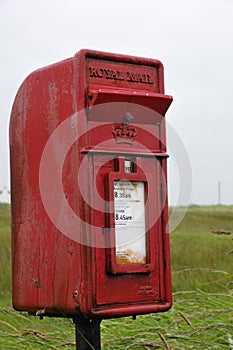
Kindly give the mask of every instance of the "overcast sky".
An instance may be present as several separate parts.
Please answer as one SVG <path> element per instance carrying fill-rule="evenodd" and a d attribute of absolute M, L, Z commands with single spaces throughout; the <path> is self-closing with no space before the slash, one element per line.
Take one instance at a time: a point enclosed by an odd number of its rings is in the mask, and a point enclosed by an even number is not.
<path fill-rule="evenodd" d="M 111 1 L 101 0 L 97 1 L 61 0 L 0 0 L 0 41 L 1 45 L 0 66 L 1 77 L 0 82 L 0 116 L 1 120 L 0 139 L 0 189 L 10 184 L 9 171 L 8 129 L 11 107 L 18 88 L 27 75 L 36 69 L 73 56 L 78 51 L 83 48 L 161 59 L 165 68 L 165 88 L 167 94 L 173 95 L 174 100 L 166 116 L 173 132 L 168 132 L 169 151 L 171 155 L 169 177 L 170 200 L 174 205 L 177 200 L 179 189 L 179 167 L 185 169 L 180 186 L 185 186 L 185 180 L 189 175 L 187 158 L 182 166 L 176 164 L 179 154 L 171 139 L 175 135 L 181 139 L 190 159 L 192 171 L 192 196 L 189 202 L 199 204 L 218 204 L 218 182 L 221 182 L 221 204 L 233 204 L 233 163 L 232 159 L 233 141 L 232 133 L 233 125 L 233 0 L 227 0 L 162 0 L 123 0 Z"/>

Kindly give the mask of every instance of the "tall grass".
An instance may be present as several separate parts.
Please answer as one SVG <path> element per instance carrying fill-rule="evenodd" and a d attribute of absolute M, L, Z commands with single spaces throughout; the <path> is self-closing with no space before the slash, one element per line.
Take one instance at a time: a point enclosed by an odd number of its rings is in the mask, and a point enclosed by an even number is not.
<path fill-rule="evenodd" d="M 11 296 L 11 245 L 10 222 L 10 205 L 0 203 L 0 307 L 3 306 L 9 305 Z"/>
<path fill-rule="evenodd" d="M 233 206 L 213 206 L 211 207 L 195 207 L 189 209 L 183 221 L 180 225 L 171 235 L 171 259 L 173 275 L 173 291 L 192 290 L 196 288 L 200 288 L 204 291 L 209 293 L 216 292 L 225 292 L 230 281 L 233 280 L 233 255 L 229 253 L 233 247 L 232 239 L 233 235 L 215 235 L 212 231 L 219 232 L 217 231 L 233 232 Z"/>
<path fill-rule="evenodd" d="M 232 349 L 231 345 L 233 332 L 233 297 L 231 293 L 227 294 L 211 294 L 196 290 L 196 291 L 174 293 L 174 306 L 169 312 L 142 316 L 138 316 L 135 321 L 130 318 L 114 319 L 102 321 L 101 326 L 102 350 L 125 350 L 130 349 L 134 350 L 151 349 L 182 350 L 186 349 L 203 350 L 228 350 Z M 35 317 L 29 316 L 24 313 L 17 313 L 10 308 L 0 309 L 0 350 L 29 349 L 29 350 L 42 349 L 75 349 L 74 325 L 70 319 L 46 318 L 42 321 Z"/>
<path fill-rule="evenodd" d="M 171 253 L 173 284 L 173 308 L 165 313 L 138 316 L 136 321 L 128 318 L 105 320 L 101 322 L 102 344 L 102 350 L 153 349 L 180 350 L 189 349 L 233 350 L 233 283 L 232 269 L 233 263 L 233 254 L 227 254 L 233 247 L 232 235 L 219 235 L 214 233 L 233 231 L 233 207 L 216 206 L 212 207 L 193 207 L 189 209 L 185 218 L 178 228 L 171 235 Z M 11 282 L 10 249 L 10 206 L 0 206 L 0 328 L 0 350 L 29 349 L 75 349 L 74 325 L 71 319 L 46 318 L 42 321 L 35 317 L 14 311 L 10 306 Z"/>

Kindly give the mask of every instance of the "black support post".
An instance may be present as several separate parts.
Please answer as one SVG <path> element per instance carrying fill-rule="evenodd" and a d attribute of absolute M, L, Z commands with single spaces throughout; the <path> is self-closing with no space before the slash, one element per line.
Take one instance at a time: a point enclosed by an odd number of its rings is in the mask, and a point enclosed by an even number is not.
<path fill-rule="evenodd" d="M 100 328 L 100 326 L 101 320 L 96 320 L 88 319 L 81 317 L 74 317 L 73 320 L 75 324 L 76 347 L 76 350 L 101 350 Z"/>

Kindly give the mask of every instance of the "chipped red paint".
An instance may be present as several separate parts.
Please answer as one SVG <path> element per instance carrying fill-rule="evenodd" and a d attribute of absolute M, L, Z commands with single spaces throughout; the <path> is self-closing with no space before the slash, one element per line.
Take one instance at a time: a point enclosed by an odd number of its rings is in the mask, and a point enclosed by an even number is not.
<path fill-rule="evenodd" d="M 163 67 L 160 61 L 156 60 L 86 50 L 82 50 L 72 58 L 38 70 L 27 77 L 18 91 L 12 110 L 10 128 L 12 218 L 13 299 L 13 304 L 16 309 L 39 314 L 43 309 L 43 315 L 58 316 L 71 316 L 81 314 L 94 318 L 116 317 L 165 311 L 171 307 L 172 298 L 169 247 L 166 160 L 167 160 L 164 116 L 172 100 L 170 96 L 164 95 Z M 143 182 L 145 187 L 146 206 L 146 245 L 147 255 L 145 264 L 119 265 L 116 262 L 113 204 L 113 188 L 115 179 Z M 59 167 L 59 142 L 52 144 L 51 162 L 47 163 L 49 178 L 52 187 L 45 194 L 54 206 L 59 223 L 55 223 L 49 216 L 42 199 L 40 184 L 40 169 L 46 146 L 52 135 L 66 120 L 70 120 L 70 130 L 67 134 L 61 135 L 61 139 L 72 136 L 74 140 L 66 155 L 62 170 L 62 184 L 65 198 L 73 212 L 80 219 L 75 232 L 61 233 L 60 226 L 69 224 L 69 219 L 63 211 L 59 212 L 62 207 L 59 199 L 56 195 L 56 178 Z M 124 159 L 131 159 L 134 171 L 129 173 L 124 172 Z M 78 119 L 70 118 L 79 112 Z"/>

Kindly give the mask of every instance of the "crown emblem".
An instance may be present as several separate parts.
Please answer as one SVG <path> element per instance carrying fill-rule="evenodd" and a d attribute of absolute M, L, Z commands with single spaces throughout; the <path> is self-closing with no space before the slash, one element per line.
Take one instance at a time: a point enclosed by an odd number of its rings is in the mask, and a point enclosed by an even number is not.
<path fill-rule="evenodd" d="M 128 124 L 123 124 L 125 123 L 120 124 L 120 123 L 118 124 L 114 124 L 112 127 L 113 130 L 112 131 L 113 136 L 117 144 L 118 143 L 122 143 L 133 144 L 135 138 L 137 134 L 136 128 Z"/>

